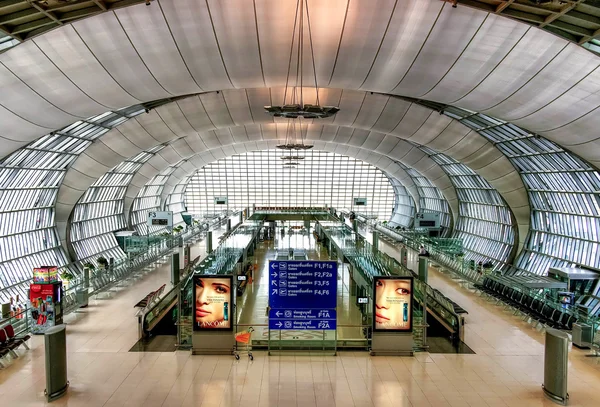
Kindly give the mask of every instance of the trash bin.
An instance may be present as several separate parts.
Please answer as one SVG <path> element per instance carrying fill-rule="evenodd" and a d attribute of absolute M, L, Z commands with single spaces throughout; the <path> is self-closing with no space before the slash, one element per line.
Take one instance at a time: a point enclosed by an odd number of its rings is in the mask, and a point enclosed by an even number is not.
<path fill-rule="evenodd" d="M 568 336 L 565 332 L 549 328 L 546 330 L 545 343 L 544 366 L 544 382 L 542 387 L 546 396 L 552 400 L 566 406 L 568 398 L 567 387 L 568 359 Z"/>
<path fill-rule="evenodd" d="M 593 339 L 592 327 L 590 325 L 574 323 L 572 330 L 572 340 L 574 345 L 580 348 L 590 348 L 592 343 Z"/>
<path fill-rule="evenodd" d="M 66 342 L 66 324 L 55 326 L 46 330 L 45 335 L 45 359 L 46 385 L 45 394 L 49 403 L 61 397 L 66 393 L 69 383 L 67 380 L 67 365 Z"/>

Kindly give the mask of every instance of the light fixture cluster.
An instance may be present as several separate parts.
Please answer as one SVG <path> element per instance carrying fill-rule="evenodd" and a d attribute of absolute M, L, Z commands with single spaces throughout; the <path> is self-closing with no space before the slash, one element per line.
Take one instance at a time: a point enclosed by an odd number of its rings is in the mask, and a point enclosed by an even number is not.
<path fill-rule="evenodd" d="M 277 145 L 277 149 L 288 150 L 308 150 L 314 146 L 305 144 L 306 134 L 308 130 L 308 124 L 303 124 L 304 120 L 312 120 L 333 117 L 340 109 L 335 106 L 321 106 L 319 98 L 319 89 L 317 79 L 311 28 L 308 0 L 297 0 L 295 18 L 293 27 L 285 89 L 282 105 L 265 106 L 265 111 L 273 117 L 288 119 L 288 125 L 284 144 Z M 304 61 L 305 31 L 307 31 L 307 41 L 310 51 L 310 56 L 312 64 L 312 72 L 316 94 L 315 103 L 304 103 L 304 87 L 303 78 L 311 74 L 304 71 Z M 293 62 L 295 62 L 294 68 L 292 69 Z"/>

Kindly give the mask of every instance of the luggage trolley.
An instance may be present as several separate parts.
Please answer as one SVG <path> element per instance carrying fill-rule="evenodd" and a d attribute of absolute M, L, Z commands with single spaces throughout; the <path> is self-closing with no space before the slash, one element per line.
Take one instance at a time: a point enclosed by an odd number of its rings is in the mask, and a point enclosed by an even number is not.
<path fill-rule="evenodd" d="M 235 334 L 235 339 L 237 343 L 247 344 L 246 345 L 246 351 L 250 360 L 253 360 L 253 356 L 250 348 L 251 336 L 253 331 L 254 333 L 254 328 L 250 327 L 247 330 L 239 332 Z M 233 352 L 235 359 L 238 360 L 240 359 L 240 355 L 237 349 L 237 345 L 236 343 L 236 348 Z"/>

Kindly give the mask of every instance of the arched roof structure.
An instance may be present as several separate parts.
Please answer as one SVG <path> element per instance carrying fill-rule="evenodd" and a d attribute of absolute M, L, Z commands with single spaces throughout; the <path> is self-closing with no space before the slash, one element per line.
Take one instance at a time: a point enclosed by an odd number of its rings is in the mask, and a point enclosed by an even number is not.
<path fill-rule="evenodd" d="M 32 179 L 12 176 L 27 167 L 15 157 L 31 153 L 70 154 L 68 161 L 49 164 L 56 167 L 56 180 L 51 182 L 55 194 L 43 208 L 54 210 L 44 229 L 56 228 L 64 240 L 73 209 L 89 187 L 113 168 L 149 150 L 126 186 L 125 214 L 143 185 L 169 166 L 178 164 L 189 170 L 211 151 L 220 151 L 220 156 L 239 152 L 248 143 L 272 143 L 283 138 L 282 124 L 263 113 L 263 106 L 280 102 L 286 81 L 292 29 L 296 3 L 277 0 L 233 1 L 155 0 L 150 7 L 134 5 L 66 24 L 0 53 L 0 157 L 10 157 L 3 164 L 5 190 L 25 190 Z M 464 121 L 438 113 L 436 106 L 454 106 L 524 128 L 577 155 L 592 168 L 600 163 L 600 137 L 597 133 L 600 81 L 600 58 L 586 49 L 546 31 L 495 14 L 467 7 L 452 8 L 448 3 L 436 0 L 333 0 L 327 2 L 308 0 L 318 83 L 322 104 L 338 105 L 342 109 L 335 117 L 310 124 L 307 137 L 326 148 L 371 161 L 378 153 L 377 166 L 387 167 L 396 161 L 426 177 L 443 193 L 456 217 L 460 203 L 448 172 L 430 158 L 431 152 L 444 154 L 487 181 L 513 214 L 518 246 L 525 244 L 530 227 L 531 209 L 527 185 L 506 152 Z M 104 113 L 123 109 L 136 112 L 102 124 L 102 129 L 73 152 L 62 146 L 35 145 L 43 136 Z M 418 204 L 421 200 L 409 176 L 397 175 Z M 176 186 L 190 171 L 175 171 L 179 178 L 167 177 Z M 140 108 L 153 107 L 152 101 L 160 101 L 148 114 L 140 114 Z M 30 234 L 38 233 L 34 224 L 24 228 Z M 33 164 L 30 178 L 40 169 Z M 29 205 L 37 209 L 39 197 Z M 7 237 L 23 232 L 11 230 Z M 40 246 L 31 253 L 45 252 Z M 414 100 L 432 101 L 431 105 Z"/>

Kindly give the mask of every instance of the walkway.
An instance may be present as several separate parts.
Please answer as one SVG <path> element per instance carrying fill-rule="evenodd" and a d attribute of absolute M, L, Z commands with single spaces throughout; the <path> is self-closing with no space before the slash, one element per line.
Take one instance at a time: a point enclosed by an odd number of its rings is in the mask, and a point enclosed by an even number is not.
<path fill-rule="evenodd" d="M 91 307 L 72 317 L 68 325 L 69 379 L 72 385 L 66 397 L 55 402 L 51 406 L 299 406 L 430 406 L 435 407 L 484 406 L 556 406 L 542 396 L 543 336 L 508 313 L 459 287 L 450 279 L 431 270 L 430 282 L 468 310 L 466 343 L 476 351 L 476 355 L 418 354 L 414 358 L 386 357 L 371 357 L 365 352 L 344 352 L 336 357 L 269 356 L 256 351 L 254 363 L 244 358 L 236 362 L 231 356 L 191 356 L 189 352 L 129 353 L 128 349 L 137 341 L 137 331 L 132 306 L 141 296 L 168 280 L 168 267 L 163 266 L 109 301 L 94 301 Z M 0 372 L 0 398 L 4 407 L 44 406 L 44 378 L 43 337 L 32 338 L 32 350 L 19 352 L 23 355 L 12 367 Z M 573 349 L 570 356 L 569 389 L 572 407 L 596 407 L 600 405 L 600 359 L 585 357 L 590 352 Z"/>

